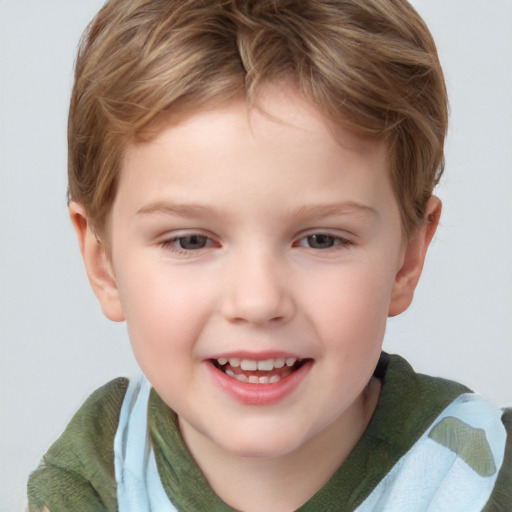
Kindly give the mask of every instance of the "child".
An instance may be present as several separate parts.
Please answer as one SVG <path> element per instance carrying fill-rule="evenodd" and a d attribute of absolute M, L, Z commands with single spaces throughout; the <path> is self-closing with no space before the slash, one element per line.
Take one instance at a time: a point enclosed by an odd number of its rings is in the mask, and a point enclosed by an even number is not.
<path fill-rule="evenodd" d="M 416 374 L 402 358 L 381 353 L 386 320 L 409 307 L 442 207 L 432 192 L 441 175 L 447 118 L 445 86 L 432 38 L 417 13 L 403 0 L 110 0 L 90 26 L 79 53 L 69 119 L 69 208 L 90 282 L 108 319 L 126 322 L 134 352 L 145 377 L 139 381 L 115 380 L 94 393 L 77 413 L 60 439 L 52 446 L 29 481 L 30 510 L 241 511 L 487 511 L 512 509 L 511 412 L 503 413 L 459 384 Z"/>

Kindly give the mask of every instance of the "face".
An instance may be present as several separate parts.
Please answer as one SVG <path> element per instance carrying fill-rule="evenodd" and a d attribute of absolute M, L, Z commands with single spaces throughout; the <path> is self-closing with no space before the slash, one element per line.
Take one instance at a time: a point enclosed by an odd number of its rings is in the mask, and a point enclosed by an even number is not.
<path fill-rule="evenodd" d="M 152 142 L 131 146 L 127 151 L 111 219 L 111 271 L 136 358 L 149 380 L 166 403 L 178 413 L 183 434 L 192 443 L 199 438 L 220 450 L 238 455 L 273 456 L 288 454 L 339 425 L 349 425 L 361 406 L 361 397 L 378 360 L 396 278 L 405 257 L 399 214 L 390 184 L 384 143 L 364 140 L 339 130 L 335 137 L 318 111 L 292 91 L 273 90 L 261 100 L 264 111 L 250 108 L 241 100 L 191 115 L 178 124 L 164 128 Z"/>

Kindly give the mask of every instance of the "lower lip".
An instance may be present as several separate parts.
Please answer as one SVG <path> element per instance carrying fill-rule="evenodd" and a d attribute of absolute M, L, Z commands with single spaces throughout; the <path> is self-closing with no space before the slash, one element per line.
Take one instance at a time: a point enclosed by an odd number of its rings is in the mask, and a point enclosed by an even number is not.
<path fill-rule="evenodd" d="M 301 367 L 293 372 L 288 376 L 275 383 L 263 384 L 254 384 L 241 382 L 227 375 L 217 368 L 209 361 L 206 363 L 208 369 L 214 380 L 220 387 L 226 393 L 239 402 L 248 405 L 271 405 L 279 402 L 284 399 L 295 391 L 305 378 L 311 369 L 313 363 L 309 360 L 304 363 Z"/>

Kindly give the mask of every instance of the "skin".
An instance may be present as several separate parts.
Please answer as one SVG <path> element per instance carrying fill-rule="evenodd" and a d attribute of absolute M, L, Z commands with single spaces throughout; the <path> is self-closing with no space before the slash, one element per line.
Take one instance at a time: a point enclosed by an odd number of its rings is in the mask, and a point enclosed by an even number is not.
<path fill-rule="evenodd" d="M 243 99 L 190 115 L 177 124 L 165 127 L 152 141 L 128 147 L 110 220 L 110 253 L 108 257 L 88 226 L 84 207 L 71 202 L 70 210 L 91 284 L 107 317 L 115 321 L 126 320 L 134 353 L 146 376 L 165 402 L 178 413 L 181 431 L 194 458 L 217 494 L 233 507 L 246 511 L 291 511 L 307 501 L 333 474 L 360 438 L 376 406 L 381 384 L 371 377 L 380 354 L 387 317 L 404 311 L 411 301 L 440 212 L 440 202 L 432 197 L 426 212 L 429 219 L 408 242 L 403 239 L 398 205 L 392 192 L 384 142 L 361 139 L 340 128 L 334 134 L 321 114 L 291 88 L 268 86 L 258 108 L 249 109 Z M 211 360 L 232 353 L 257 360 L 282 353 L 308 361 L 298 381 L 275 401 L 245 403 L 218 384 Z"/>

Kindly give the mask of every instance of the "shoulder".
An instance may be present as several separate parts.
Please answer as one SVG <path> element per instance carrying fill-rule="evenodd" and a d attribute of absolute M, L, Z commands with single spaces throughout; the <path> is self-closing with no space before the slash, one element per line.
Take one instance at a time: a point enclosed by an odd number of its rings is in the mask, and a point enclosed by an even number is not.
<path fill-rule="evenodd" d="M 119 414 L 129 381 L 124 378 L 118 378 L 97 389 L 84 403 L 75 414 L 58 440 L 53 444 L 45 455 L 39 467 L 31 474 L 28 485 L 28 493 L 30 510 L 37 511 L 46 506 L 52 511 L 62 510 L 107 511 L 116 509 L 117 505 L 115 480 L 113 443 L 118 423 Z"/>
<path fill-rule="evenodd" d="M 403 358 L 384 354 L 375 374 L 383 380 L 383 391 L 375 416 L 380 413 L 379 433 L 386 442 L 386 446 L 394 446 L 401 455 L 411 449 L 420 438 L 426 436 L 435 443 L 428 442 L 429 449 L 441 446 L 451 456 L 456 456 L 463 461 L 459 466 L 472 468 L 482 477 L 492 476 L 496 481 L 491 496 L 482 512 L 491 512 L 512 511 L 512 409 L 503 411 L 484 399 L 474 394 L 467 388 L 456 382 L 415 373 Z M 501 456 L 491 459 L 504 451 L 504 461 L 497 469 L 491 460 L 500 460 Z"/>
<path fill-rule="evenodd" d="M 471 392 L 468 388 L 456 382 L 440 378 L 429 376 L 415 372 L 406 360 L 399 356 L 382 353 L 381 357 L 375 372 L 375 377 L 379 378 L 382 384 L 379 400 L 374 416 L 374 420 L 378 420 L 378 429 L 387 433 L 400 444 L 404 442 L 411 443 L 417 440 L 442 412 L 447 407 L 460 396 Z M 386 434 L 386 442 L 391 441 Z"/>
<path fill-rule="evenodd" d="M 504 461 L 499 474 L 494 491 L 483 512 L 498 512 L 506 510 L 512 510 L 512 407 L 503 411 L 502 421 L 507 432 L 507 439 L 505 451 Z"/>
<path fill-rule="evenodd" d="M 424 375 L 413 372 L 406 361 L 391 355 L 389 362 L 388 375 L 398 380 L 401 386 L 405 386 L 407 381 L 414 391 L 414 396 L 410 419 L 415 417 L 414 410 L 423 409 L 439 412 L 443 405 L 450 401 L 439 417 L 446 416 L 440 421 L 435 420 L 429 437 L 446 446 L 469 464 L 476 463 L 479 468 L 485 461 L 483 444 L 489 447 L 496 431 L 506 435 L 503 462 L 499 470 L 494 488 L 488 502 L 481 512 L 493 512 L 512 511 L 512 408 L 502 410 L 483 398 L 473 394 L 469 389 L 458 383 L 444 379 Z M 465 405 L 469 405 L 465 423 L 456 421 L 457 415 Z M 475 408 L 470 408 L 473 401 Z M 499 449 L 503 451 L 503 443 Z M 487 441 L 482 443 L 482 437 Z"/>

